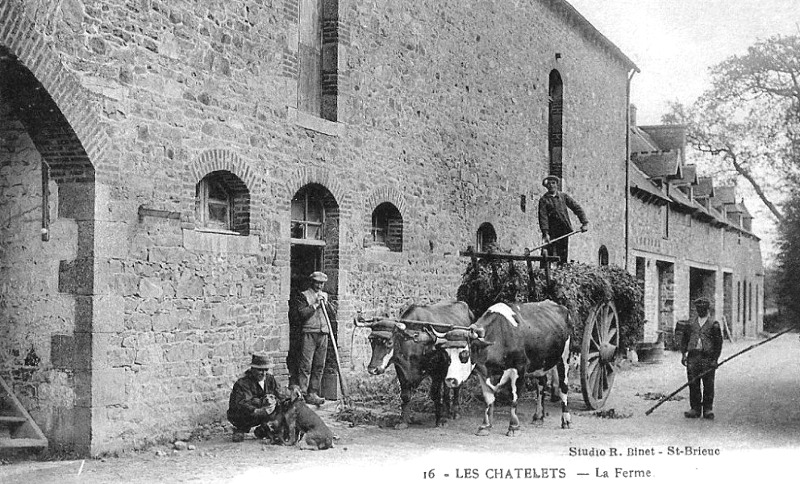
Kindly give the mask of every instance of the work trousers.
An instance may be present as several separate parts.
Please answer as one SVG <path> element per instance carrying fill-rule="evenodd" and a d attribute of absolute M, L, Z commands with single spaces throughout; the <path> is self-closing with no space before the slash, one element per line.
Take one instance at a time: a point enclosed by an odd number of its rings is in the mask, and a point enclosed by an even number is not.
<path fill-rule="evenodd" d="M 689 385 L 690 408 L 700 411 L 708 412 L 713 410 L 714 395 L 715 375 L 716 369 L 710 371 Z M 699 375 L 717 365 L 715 360 L 698 355 L 694 355 L 690 352 L 687 358 L 687 375 L 688 381 L 691 381 Z"/>
<path fill-rule="evenodd" d="M 299 383 L 301 390 L 307 393 L 313 393 L 318 395 L 321 389 L 321 381 L 327 354 L 328 336 L 326 333 L 312 333 L 308 332 L 303 334 L 302 352 L 299 373 Z"/>

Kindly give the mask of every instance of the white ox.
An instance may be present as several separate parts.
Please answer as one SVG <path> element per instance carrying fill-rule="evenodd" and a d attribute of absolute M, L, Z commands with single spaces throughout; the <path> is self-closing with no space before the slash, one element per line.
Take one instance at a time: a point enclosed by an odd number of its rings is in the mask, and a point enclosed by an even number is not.
<path fill-rule="evenodd" d="M 510 384 L 512 398 L 510 422 L 507 435 L 513 435 L 520 428 L 516 410 L 519 396 L 518 383 L 528 372 L 536 377 L 538 394 L 532 422 L 543 420 L 544 412 L 542 402 L 544 375 L 552 368 L 556 367 L 562 406 L 562 428 L 568 428 L 571 420 L 567 402 L 567 370 L 569 366 L 571 325 L 567 308 L 547 299 L 541 302 L 506 305 L 502 303 L 493 305 L 471 327 L 470 331 L 453 331 L 438 340 L 439 347 L 448 355 L 449 365 L 444 384 L 452 388 L 459 387 L 473 372 L 478 376 L 486 406 L 484 420 L 478 430 L 478 435 L 487 435 L 492 425 L 496 390 L 506 383 Z M 500 376 L 498 384 L 492 384 L 492 377 Z"/>

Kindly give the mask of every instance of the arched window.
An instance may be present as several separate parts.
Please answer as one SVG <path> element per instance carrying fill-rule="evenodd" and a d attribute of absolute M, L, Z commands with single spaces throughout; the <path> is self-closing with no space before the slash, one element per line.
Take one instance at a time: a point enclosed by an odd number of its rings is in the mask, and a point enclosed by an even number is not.
<path fill-rule="evenodd" d="M 476 239 L 476 252 L 486 252 L 493 248 L 494 250 L 497 240 L 497 235 L 495 230 L 491 224 L 487 222 L 482 224 L 477 230 Z"/>
<path fill-rule="evenodd" d="M 373 246 L 382 247 L 386 247 L 393 252 L 402 252 L 403 244 L 403 221 L 402 216 L 397 208 L 392 203 L 384 202 L 374 209 L 372 216 L 372 224 L 371 233 Z"/>
<path fill-rule="evenodd" d="M 239 177 L 228 171 L 215 171 L 205 176 L 196 186 L 196 226 L 200 228 L 225 232 L 233 232 L 243 235 L 249 235 L 250 211 L 250 194 L 245 184 Z"/>
<path fill-rule="evenodd" d="M 291 233 L 290 237 L 294 239 L 323 240 L 323 225 L 325 221 L 325 212 L 323 201 L 325 195 L 321 187 L 314 185 L 309 185 L 298 192 L 292 200 L 291 205 Z"/>
<path fill-rule="evenodd" d="M 563 179 L 562 170 L 563 123 L 563 84 L 561 76 L 557 70 L 552 70 L 549 75 L 548 132 L 549 173 L 557 176 Z"/>
<path fill-rule="evenodd" d="M 601 246 L 598 253 L 599 265 L 602 266 L 608 266 L 609 264 L 609 253 L 605 245 L 601 245 Z"/>
<path fill-rule="evenodd" d="M 338 74 L 337 53 L 339 42 L 339 0 L 300 0 L 299 4 L 298 87 L 298 106 L 299 110 L 330 121 L 338 121 Z"/>

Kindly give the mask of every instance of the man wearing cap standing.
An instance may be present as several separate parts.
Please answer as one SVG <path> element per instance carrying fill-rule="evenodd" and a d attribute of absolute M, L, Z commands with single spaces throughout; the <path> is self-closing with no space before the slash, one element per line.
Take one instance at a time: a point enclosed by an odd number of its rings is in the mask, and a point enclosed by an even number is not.
<path fill-rule="evenodd" d="M 246 372 L 244 376 L 236 381 L 231 392 L 227 414 L 228 420 L 234 425 L 233 442 L 242 442 L 251 428 L 256 427 L 254 433 L 257 438 L 271 437 L 275 442 L 279 436 L 273 436 L 268 424 L 269 417 L 275 410 L 277 401 L 282 397 L 275 379 L 269 372 L 273 365 L 271 358 L 264 354 L 253 354 L 250 368 Z"/>
<path fill-rule="evenodd" d="M 714 419 L 713 406 L 714 399 L 715 369 L 721 352 L 723 339 L 720 324 L 709 316 L 710 301 L 702 297 L 693 301 L 697 314 L 688 321 L 680 321 L 676 324 L 675 337 L 682 355 L 681 363 L 687 368 L 687 378 L 690 383 L 689 387 L 690 395 L 690 410 L 683 414 L 688 418 L 697 418 L 701 416 L 706 419 Z"/>
<path fill-rule="evenodd" d="M 554 175 L 549 175 L 543 179 L 542 184 L 548 191 L 539 199 L 538 212 L 539 225 L 542 235 L 543 242 L 547 243 L 550 241 L 573 231 L 569 215 L 567 209 L 572 210 L 581 222 L 581 231 L 586 232 L 589 222 L 581 206 L 569 195 L 559 191 L 560 178 Z M 554 243 L 547 248 L 549 253 L 560 257 L 562 263 L 568 262 L 568 237 Z"/>
<path fill-rule="evenodd" d="M 295 320 L 302 328 L 302 339 L 300 360 L 298 375 L 298 383 L 307 403 L 317 405 L 324 403 L 324 399 L 319 396 L 323 371 L 327 355 L 328 337 L 328 318 L 332 318 L 336 310 L 335 304 L 329 299 L 329 295 L 323 290 L 324 285 L 328 278 L 324 273 L 317 271 L 310 274 L 311 286 L 297 295 L 291 303 Z"/>

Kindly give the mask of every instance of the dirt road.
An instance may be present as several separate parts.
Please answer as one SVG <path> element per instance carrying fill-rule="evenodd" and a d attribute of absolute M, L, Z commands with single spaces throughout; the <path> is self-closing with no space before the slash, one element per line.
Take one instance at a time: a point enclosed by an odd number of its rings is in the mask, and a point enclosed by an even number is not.
<path fill-rule="evenodd" d="M 529 424 L 531 405 L 523 403 L 519 412 L 524 427 L 516 437 L 505 437 L 509 408 L 499 407 L 493 434 L 487 437 L 473 436 L 480 419 L 479 407 L 445 428 L 433 428 L 431 419 L 403 431 L 369 426 L 352 427 L 326 419 L 340 438 L 334 449 L 326 451 L 302 451 L 295 447 L 269 446 L 252 439 L 235 445 L 227 434 L 194 443 L 196 450 L 175 452 L 164 447 L 115 458 L 51 463 L 17 463 L 0 467 L 0 483 L 162 483 L 327 482 L 489 482 L 497 479 L 519 481 L 554 479 L 564 482 L 602 482 L 604 476 L 636 482 L 658 482 L 723 478 L 759 480 L 784 476 L 800 456 L 800 344 L 796 334 L 787 334 L 726 364 L 717 373 L 716 421 L 688 420 L 682 416 L 687 407 L 688 392 L 681 393 L 682 400 L 667 402 L 648 417 L 644 412 L 657 402 L 643 398 L 647 394 L 668 394 L 686 381 L 677 353 L 666 352 L 659 363 L 627 365 L 619 372 L 606 408 L 622 418 L 601 418 L 584 408 L 579 394 L 570 394 L 573 411 L 573 429 L 560 429 L 558 404 L 548 404 L 549 416 L 541 428 Z M 755 342 L 750 340 L 725 344 L 723 358 Z M 334 404 L 330 403 L 323 415 L 329 416 Z"/>

